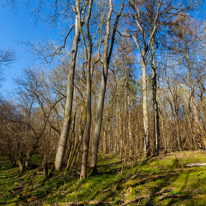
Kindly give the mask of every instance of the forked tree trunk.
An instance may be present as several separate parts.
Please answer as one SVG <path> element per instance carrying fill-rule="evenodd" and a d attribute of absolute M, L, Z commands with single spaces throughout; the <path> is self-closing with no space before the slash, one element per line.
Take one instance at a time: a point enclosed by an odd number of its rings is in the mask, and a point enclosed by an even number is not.
<path fill-rule="evenodd" d="M 74 79 L 76 60 L 77 52 L 78 48 L 78 44 L 80 35 L 80 31 L 79 31 L 77 15 L 76 14 L 75 27 L 75 37 L 74 37 L 72 49 L 70 58 L 69 71 L 67 86 L 67 94 L 65 110 L 65 117 L 63 123 L 63 125 L 60 137 L 57 151 L 55 161 L 55 170 L 59 172 L 61 171 L 67 143 L 68 135 L 71 123 L 72 108 L 73 100 L 74 83 Z"/>
<path fill-rule="evenodd" d="M 106 31 L 104 47 L 104 51 L 103 60 L 104 61 L 103 65 L 103 69 L 101 85 L 97 110 L 97 117 L 96 121 L 94 137 L 92 154 L 91 163 L 90 167 L 91 165 L 92 172 L 96 173 L 97 171 L 97 157 L 99 142 L 100 135 L 102 122 L 103 111 L 106 88 L 108 69 L 109 63 L 110 61 L 113 48 L 116 31 L 119 20 L 120 17 L 124 6 L 124 0 L 122 0 L 122 2 L 120 10 L 118 14 L 117 15 L 113 30 L 110 48 L 109 53 L 108 51 L 109 43 L 110 27 L 110 23 L 113 9 L 112 0 L 109 0 L 109 9 L 107 18 Z"/>

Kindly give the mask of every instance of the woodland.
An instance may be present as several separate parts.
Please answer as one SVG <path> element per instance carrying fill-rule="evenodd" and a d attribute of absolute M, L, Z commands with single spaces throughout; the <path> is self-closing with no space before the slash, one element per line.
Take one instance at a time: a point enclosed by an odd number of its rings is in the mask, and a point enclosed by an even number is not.
<path fill-rule="evenodd" d="M 21 75 L 14 78 L 15 94 L 9 99 L 2 96 L 0 102 L 0 205 L 206 205 L 205 169 L 206 163 L 206 105 L 206 28 L 204 8 L 206 2 L 197 0 L 50 0 L 50 1 L 40 0 L 26 5 L 37 22 L 42 20 L 45 24 L 55 27 L 61 26 L 66 34 L 59 42 L 43 40 L 36 42 L 23 42 L 27 49 L 46 66 L 40 65 L 24 68 Z M 2 48 L 0 54 L 1 84 L 3 84 L 3 69 L 16 60 L 16 53 L 12 49 Z M 17 7 L 19 2 L 14 0 L 4 2 L 12 8 Z"/>

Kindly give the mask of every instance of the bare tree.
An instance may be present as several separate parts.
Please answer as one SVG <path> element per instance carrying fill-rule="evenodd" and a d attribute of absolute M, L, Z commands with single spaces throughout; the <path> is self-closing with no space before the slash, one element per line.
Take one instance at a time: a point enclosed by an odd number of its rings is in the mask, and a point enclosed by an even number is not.
<path fill-rule="evenodd" d="M 69 71 L 67 87 L 67 94 L 65 110 L 65 116 L 64 120 L 61 134 L 55 160 L 55 167 L 56 171 L 61 171 L 67 142 L 69 130 L 70 128 L 72 116 L 73 93 L 74 91 L 74 77 L 76 62 L 77 52 L 78 48 L 78 44 L 80 36 L 80 27 L 79 25 L 81 21 L 79 12 L 78 7 L 79 9 L 79 0 L 75 0 L 76 5 L 76 9 L 73 7 L 76 14 L 75 25 L 75 34 L 74 38 L 73 43 L 70 60 Z M 85 6 L 84 6 L 82 11 L 83 15 L 85 11 Z"/>
<path fill-rule="evenodd" d="M 108 69 L 113 49 L 115 37 L 116 32 L 118 24 L 124 5 L 124 0 L 122 0 L 121 6 L 116 18 L 114 25 L 111 39 L 110 48 L 109 47 L 110 26 L 113 9 L 113 7 L 112 0 L 109 0 L 109 9 L 107 19 L 106 27 L 106 31 L 104 43 L 103 65 L 102 78 L 98 104 L 97 109 L 97 117 L 96 122 L 94 135 L 94 139 L 92 151 L 92 155 L 90 167 L 91 167 L 93 172 L 96 173 L 97 171 L 97 158 L 99 142 L 100 135 L 102 122 L 103 111 L 104 103 L 106 88 Z"/>

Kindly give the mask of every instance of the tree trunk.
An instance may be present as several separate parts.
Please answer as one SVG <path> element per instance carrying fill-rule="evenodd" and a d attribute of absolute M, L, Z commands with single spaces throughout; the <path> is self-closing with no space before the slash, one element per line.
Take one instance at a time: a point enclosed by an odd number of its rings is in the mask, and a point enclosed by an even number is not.
<path fill-rule="evenodd" d="M 199 127 L 199 123 L 197 109 L 196 104 L 194 91 L 194 87 L 192 77 L 191 65 L 190 63 L 188 50 L 185 42 L 186 53 L 186 57 L 187 63 L 189 74 L 189 78 L 191 90 L 192 106 L 192 107 L 194 118 L 195 123 L 197 127 Z"/>
<path fill-rule="evenodd" d="M 148 114 L 148 110 L 147 93 L 147 81 L 146 70 L 145 55 L 142 55 L 142 87 L 143 103 L 142 101 L 143 107 L 143 117 L 144 133 L 144 152 L 146 156 L 147 157 L 148 157 L 150 152 L 149 149 L 150 145 L 149 144 L 149 131 Z"/>
<path fill-rule="evenodd" d="M 22 152 L 19 152 L 18 158 L 19 170 L 19 174 L 22 174 L 25 170 L 25 162 L 23 161 Z"/>
<path fill-rule="evenodd" d="M 48 176 L 48 168 L 47 157 L 45 154 L 44 157 L 42 164 L 43 172 L 43 178 L 46 180 Z"/>
<path fill-rule="evenodd" d="M 77 157 L 79 153 L 80 148 L 82 141 L 85 128 L 86 120 L 86 105 L 84 109 L 83 119 L 82 116 L 82 114 L 80 118 L 81 118 L 84 120 L 81 122 L 80 123 L 80 128 L 79 137 L 78 141 L 77 141 L 74 149 L 70 160 L 68 160 L 65 174 L 67 174 L 69 170 L 70 171 L 72 169 L 74 164 L 75 164 Z"/>
<path fill-rule="evenodd" d="M 132 145 L 133 147 L 132 139 L 131 124 L 131 114 L 130 103 L 130 99 L 129 94 L 127 98 L 128 98 L 128 115 L 129 113 L 128 121 L 128 125 L 129 139 L 129 146 L 130 150 L 129 155 L 131 157 L 133 153 L 133 151 L 132 153 L 133 149 Z"/>
<path fill-rule="evenodd" d="M 157 94 L 157 83 L 156 74 L 155 57 L 155 53 L 154 42 L 154 38 L 152 38 L 151 45 L 152 62 L 152 82 L 153 98 L 153 102 L 154 118 L 154 137 L 155 145 L 154 143 L 155 149 L 155 153 L 158 154 L 159 154 L 159 140 L 160 136 L 159 125 L 159 116 L 158 111 Z"/>
<path fill-rule="evenodd" d="M 101 130 L 102 116 L 103 114 L 104 100 L 106 89 L 107 74 L 108 68 L 107 68 L 102 69 L 104 70 L 102 79 L 100 92 L 98 105 L 97 110 L 97 117 L 96 121 L 94 137 L 93 146 L 92 156 L 91 163 L 91 167 L 96 169 L 97 156 L 99 143 L 100 134 Z"/>
<path fill-rule="evenodd" d="M 80 34 L 78 23 L 77 15 L 76 14 L 75 25 L 75 37 L 74 37 L 72 49 L 70 58 L 69 71 L 67 86 L 67 94 L 65 110 L 65 117 L 63 123 L 62 131 L 61 133 L 57 151 L 55 161 L 55 167 L 56 171 L 60 172 L 62 168 L 63 162 L 64 157 L 67 144 L 68 135 L 71 123 L 72 107 L 73 101 L 74 81 L 75 68 L 76 64 L 76 59 Z"/>
<path fill-rule="evenodd" d="M 93 168 L 93 172 L 97 172 L 97 157 L 99 142 L 100 135 L 101 129 L 102 118 L 103 114 L 104 100 L 105 96 L 107 79 L 108 69 L 108 57 L 107 59 L 108 51 L 109 40 L 110 28 L 110 22 L 112 14 L 113 8 L 112 4 L 112 0 L 110 0 L 109 3 L 109 10 L 107 18 L 106 32 L 104 50 L 104 58 L 103 56 L 104 62 L 102 76 L 100 92 L 99 96 L 99 100 L 97 110 L 97 115 L 95 129 L 92 154 L 91 164 L 91 168 Z"/>
<path fill-rule="evenodd" d="M 131 157 L 132 153 L 132 140 L 131 125 L 131 117 L 130 102 L 129 92 L 128 85 L 128 69 L 126 64 L 125 84 L 126 93 L 125 100 L 125 115 L 128 115 L 128 119 L 127 124 L 128 129 L 129 143 L 129 157 Z M 127 137 L 127 133 L 126 131 L 126 135 Z"/>
<path fill-rule="evenodd" d="M 87 163 L 89 146 L 90 138 L 91 120 L 91 64 L 92 46 L 92 41 L 89 32 L 89 22 L 91 14 L 93 0 L 89 0 L 89 5 L 88 14 L 86 20 L 86 34 L 88 42 L 88 55 L 86 51 L 85 52 L 86 60 L 86 64 L 87 72 L 86 70 L 87 76 L 87 80 L 86 78 L 87 86 L 87 92 L 86 90 L 87 96 L 87 105 L 86 118 L 86 122 L 85 137 L 83 155 L 82 159 L 81 178 L 86 178 Z M 85 46 L 85 50 L 87 50 L 86 48 L 86 44 L 84 44 Z"/>

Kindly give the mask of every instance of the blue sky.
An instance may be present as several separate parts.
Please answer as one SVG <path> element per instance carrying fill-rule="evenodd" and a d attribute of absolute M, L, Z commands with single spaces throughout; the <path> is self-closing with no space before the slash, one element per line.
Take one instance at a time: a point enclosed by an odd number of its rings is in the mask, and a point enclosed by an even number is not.
<path fill-rule="evenodd" d="M 36 24 L 31 18 L 30 14 L 26 10 L 24 6 L 18 4 L 18 11 L 14 13 L 7 7 L 0 5 L 0 48 L 2 49 L 11 48 L 16 52 L 17 60 L 13 63 L 7 67 L 4 67 L 5 73 L 5 79 L 2 86 L 3 94 L 6 89 L 13 89 L 14 87 L 12 80 L 16 75 L 20 75 L 23 68 L 27 67 L 29 65 L 35 64 L 35 57 L 30 54 L 27 50 L 25 46 L 23 46 L 20 42 L 30 41 L 34 42 L 38 39 L 45 38 L 45 39 L 60 40 L 60 31 L 56 28 L 50 28 L 44 24 L 40 22 Z"/>
<path fill-rule="evenodd" d="M 31 66 L 35 64 L 35 57 L 30 54 L 27 50 L 20 42 L 24 42 L 29 41 L 35 42 L 39 39 L 44 38 L 48 40 L 50 39 L 55 41 L 59 41 L 63 38 L 61 34 L 62 30 L 57 27 L 52 28 L 46 25 L 39 21 L 36 25 L 34 21 L 32 21 L 30 14 L 26 10 L 24 6 L 18 3 L 18 11 L 14 13 L 14 12 L 10 11 L 9 6 L 4 6 L 0 3 L 0 48 L 3 49 L 10 48 L 15 51 L 17 56 L 17 60 L 8 67 L 5 67 L 5 79 L 1 89 L 5 95 L 5 90 L 10 89 L 8 90 L 14 89 L 15 85 L 13 84 L 12 80 L 16 75 L 20 75 L 23 69 L 27 67 L 28 65 Z M 201 10 L 194 14 L 200 19 L 205 18 L 204 14 L 206 5 L 204 4 Z"/>

